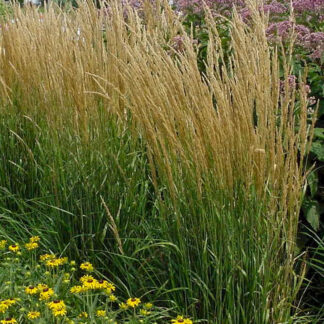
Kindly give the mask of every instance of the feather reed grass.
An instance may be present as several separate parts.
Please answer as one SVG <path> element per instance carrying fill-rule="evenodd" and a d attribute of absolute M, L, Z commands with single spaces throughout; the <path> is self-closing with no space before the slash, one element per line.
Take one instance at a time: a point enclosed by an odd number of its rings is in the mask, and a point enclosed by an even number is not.
<path fill-rule="evenodd" d="M 49 221 L 60 242 L 71 243 L 71 253 L 91 253 L 101 258 L 104 269 L 121 280 L 131 280 L 135 289 L 155 291 L 159 299 L 169 298 L 184 306 L 187 311 L 211 323 L 245 324 L 292 323 L 298 310 L 294 309 L 294 303 L 303 275 L 303 269 L 296 271 L 296 238 L 299 213 L 306 173 L 305 164 L 314 123 L 307 123 L 307 95 L 302 86 L 298 91 L 289 87 L 288 77 L 292 68 L 288 54 L 282 68 L 279 63 L 277 50 L 269 47 L 265 34 L 266 20 L 257 9 L 257 2 L 251 0 L 252 21 L 247 26 L 234 11 L 231 26 L 231 43 L 233 54 L 229 59 L 224 57 L 216 24 L 209 14 L 207 21 L 209 40 L 206 73 L 202 75 L 197 64 L 197 50 L 193 41 L 183 30 L 180 20 L 164 0 L 151 6 L 148 1 L 140 13 L 112 1 L 102 4 L 100 11 L 91 3 L 81 2 L 78 9 L 67 13 L 53 6 L 48 7 L 43 14 L 32 8 L 15 8 L 15 22 L 2 29 L 0 41 L 1 53 L 0 61 L 1 93 L 3 112 L 1 137 L 6 154 L 0 168 L 3 207 L 8 212 L 14 206 L 17 213 L 5 220 L 14 222 L 18 215 L 29 226 L 44 226 Z M 172 48 L 173 37 L 181 35 L 182 52 Z M 280 88 L 280 68 L 284 71 L 284 90 Z M 22 163 L 16 149 L 27 150 Z M 104 261 L 106 254 L 114 264 L 109 268 Z M 48 209 L 55 211 L 55 217 L 46 215 Z M 19 196 L 19 203 L 8 203 Z M 104 224 L 105 212 L 110 218 Z M 24 220 L 24 212 L 32 215 Z M 18 183 L 25 177 L 24 186 Z"/>

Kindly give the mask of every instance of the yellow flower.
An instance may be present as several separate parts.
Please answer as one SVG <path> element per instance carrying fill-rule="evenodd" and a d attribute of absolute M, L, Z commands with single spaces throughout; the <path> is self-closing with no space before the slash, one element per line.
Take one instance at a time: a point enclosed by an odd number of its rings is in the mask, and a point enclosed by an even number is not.
<path fill-rule="evenodd" d="M 1 250 L 5 249 L 7 242 L 6 240 L 1 240 L 0 243 L 0 248 Z"/>
<path fill-rule="evenodd" d="M 114 291 L 116 290 L 116 288 L 113 284 L 109 283 L 108 284 L 108 285 L 106 289 L 105 288 L 105 292 L 109 295 Z"/>
<path fill-rule="evenodd" d="M 82 283 L 83 290 L 84 289 L 88 290 L 91 289 L 97 289 L 98 287 L 98 282 L 97 280 L 92 278 L 92 279 L 90 278 L 88 279 Z"/>
<path fill-rule="evenodd" d="M 129 298 L 127 301 L 127 305 L 134 308 L 138 306 L 141 302 L 142 301 L 138 298 Z"/>
<path fill-rule="evenodd" d="M 85 291 L 83 287 L 79 285 L 77 286 L 75 286 L 71 287 L 70 291 L 72 294 L 76 294 L 81 293 Z"/>
<path fill-rule="evenodd" d="M 10 299 L 5 300 L 1 302 L 0 303 L 3 304 L 10 306 L 15 304 L 17 301 L 18 300 L 14 298 L 10 298 Z"/>
<path fill-rule="evenodd" d="M 115 295 L 111 294 L 109 295 L 109 299 L 111 302 L 115 302 L 117 299 L 117 297 Z"/>
<path fill-rule="evenodd" d="M 144 309 L 141 309 L 140 312 L 141 315 L 146 316 L 150 314 L 151 312 L 148 311 Z"/>
<path fill-rule="evenodd" d="M 83 283 L 88 280 L 90 279 L 95 280 L 93 276 L 89 275 L 85 275 L 83 276 L 79 279 L 81 283 Z"/>
<path fill-rule="evenodd" d="M 57 267 L 61 264 L 56 260 L 58 259 L 51 259 L 46 261 L 46 266 L 50 267 L 52 268 Z"/>
<path fill-rule="evenodd" d="M 77 316 L 80 318 L 88 318 L 88 313 L 86 312 L 82 312 Z"/>
<path fill-rule="evenodd" d="M 30 242 L 25 244 L 25 248 L 28 250 L 33 250 L 39 247 L 38 243 L 34 242 Z"/>
<path fill-rule="evenodd" d="M 84 270 L 88 272 L 92 272 L 94 269 L 93 265 L 92 264 L 88 262 L 85 262 L 80 265 L 80 269 Z"/>
<path fill-rule="evenodd" d="M 172 320 L 171 319 L 171 323 L 176 324 L 190 324 L 194 323 L 190 320 L 191 319 L 185 318 L 182 316 L 177 316 L 177 318 Z"/>
<path fill-rule="evenodd" d="M 7 317 L 9 318 L 7 318 L 3 320 L 1 320 L 1 324 L 14 324 L 18 322 L 13 318 Z"/>
<path fill-rule="evenodd" d="M 52 310 L 59 310 L 66 307 L 66 306 L 63 300 L 54 300 L 54 301 L 47 303 L 47 306 Z"/>
<path fill-rule="evenodd" d="M 53 259 L 55 259 L 55 255 L 53 254 L 45 254 L 40 256 L 40 260 L 43 261 Z"/>
<path fill-rule="evenodd" d="M 11 245 L 7 248 L 11 251 L 14 252 L 18 252 L 20 248 L 18 244 L 14 244 L 12 245 Z"/>
<path fill-rule="evenodd" d="M 5 313 L 9 307 L 9 305 L 5 303 L 1 302 L 0 303 L 0 313 Z"/>
<path fill-rule="evenodd" d="M 46 261 L 46 266 L 50 267 L 54 268 L 52 267 L 57 267 L 62 265 L 66 263 L 67 263 L 68 259 L 69 258 L 66 257 L 62 258 L 58 258 L 50 259 Z"/>
<path fill-rule="evenodd" d="M 41 290 L 40 295 L 39 301 L 40 300 L 49 300 L 54 294 L 54 290 L 51 288 L 45 288 Z"/>
<path fill-rule="evenodd" d="M 97 310 L 96 313 L 97 316 L 100 317 L 105 317 L 106 315 L 106 311 L 104 310 Z"/>
<path fill-rule="evenodd" d="M 40 241 L 40 237 L 38 236 L 34 236 L 30 238 L 30 242 L 32 243 Z"/>
<path fill-rule="evenodd" d="M 68 262 L 68 258 L 66 257 L 62 257 L 64 258 L 58 258 L 56 259 L 59 264 L 59 265 L 63 265 L 67 263 Z"/>
<path fill-rule="evenodd" d="M 151 309 L 153 306 L 153 304 L 151 303 L 147 303 L 143 305 L 145 309 Z"/>
<path fill-rule="evenodd" d="M 36 319 L 40 317 L 40 312 L 36 311 L 30 311 L 27 315 L 28 319 L 32 319 L 30 320 Z"/>
<path fill-rule="evenodd" d="M 124 310 L 128 309 L 128 305 L 125 303 L 121 303 L 120 302 L 119 307 Z"/>
<path fill-rule="evenodd" d="M 60 316 L 65 316 L 67 313 L 67 311 L 65 307 L 63 307 L 59 309 L 53 309 L 52 312 L 55 317 Z"/>
<path fill-rule="evenodd" d="M 40 291 L 46 288 L 48 288 L 48 285 L 46 284 L 39 283 L 37 286 L 37 287 Z"/>
<path fill-rule="evenodd" d="M 97 281 L 99 282 L 98 283 L 97 288 L 99 289 L 103 289 L 108 288 L 109 284 L 108 281 L 101 279 Z"/>
<path fill-rule="evenodd" d="M 37 287 L 33 286 L 29 286 L 25 288 L 25 293 L 31 295 L 37 294 L 38 292 L 38 291 Z"/>

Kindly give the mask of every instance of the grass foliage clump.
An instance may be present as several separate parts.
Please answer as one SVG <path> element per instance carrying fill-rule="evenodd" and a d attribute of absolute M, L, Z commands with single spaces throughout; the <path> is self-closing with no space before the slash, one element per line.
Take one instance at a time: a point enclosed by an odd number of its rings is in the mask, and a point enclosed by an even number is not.
<path fill-rule="evenodd" d="M 76 10 L 65 12 L 53 6 L 46 8 L 44 14 L 33 8 L 15 8 L 15 21 L 6 25 L 0 36 L 1 123 L 0 132 L 0 185 L 1 235 L 8 238 L 14 232 L 23 237 L 31 231 L 44 237 L 44 243 L 54 249 L 65 249 L 72 258 L 97 260 L 99 267 L 117 283 L 125 295 L 149 293 L 153 301 L 177 308 L 182 307 L 195 317 L 204 319 L 209 323 L 245 324 L 292 323 L 298 312 L 295 301 L 303 276 L 303 266 L 296 268 L 296 235 L 303 188 L 307 172 L 305 165 L 314 122 L 307 122 L 307 95 L 305 87 L 291 88 L 289 81 L 292 67 L 289 53 L 279 63 L 277 49 L 269 47 L 266 36 L 266 18 L 259 11 L 256 3 L 250 2 L 252 20 L 246 25 L 235 12 L 231 24 L 231 57 L 225 57 L 216 24 L 208 11 L 206 20 L 209 36 L 205 73 L 201 74 L 197 64 L 197 48 L 190 36 L 183 31 L 181 20 L 170 8 L 166 1 L 159 1 L 152 5 L 147 2 L 140 12 L 110 0 L 99 11 L 92 3 L 82 2 Z M 181 37 L 181 48 L 174 48 L 174 37 Z"/>

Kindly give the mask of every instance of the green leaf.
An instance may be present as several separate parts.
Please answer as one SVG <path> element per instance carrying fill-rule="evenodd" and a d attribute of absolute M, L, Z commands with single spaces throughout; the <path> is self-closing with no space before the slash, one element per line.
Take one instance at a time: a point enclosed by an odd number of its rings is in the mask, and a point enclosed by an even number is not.
<path fill-rule="evenodd" d="M 324 144 L 316 141 L 317 142 L 313 142 L 311 149 L 311 151 L 316 157 L 319 161 L 324 162 Z"/>
<path fill-rule="evenodd" d="M 314 137 L 324 140 L 324 128 L 315 128 L 314 131 Z"/>
<path fill-rule="evenodd" d="M 318 188 L 318 177 L 317 172 L 314 171 L 310 173 L 307 178 L 308 185 L 310 189 L 310 194 L 311 198 L 313 198 L 317 192 Z"/>
<path fill-rule="evenodd" d="M 320 217 L 319 206 L 318 202 L 314 200 L 310 200 L 306 199 L 307 200 L 304 200 L 302 208 L 304 212 L 306 218 L 308 222 L 315 231 L 318 231 L 320 226 Z"/>

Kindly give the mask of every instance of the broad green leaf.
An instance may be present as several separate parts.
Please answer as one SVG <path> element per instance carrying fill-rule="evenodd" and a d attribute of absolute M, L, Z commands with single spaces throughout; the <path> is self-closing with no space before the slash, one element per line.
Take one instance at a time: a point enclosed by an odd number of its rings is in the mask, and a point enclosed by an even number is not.
<path fill-rule="evenodd" d="M 314 131 L 314 137 L 324 140 L 324 128 L 315 128 Z"/>
<path fill-rule="evenodd" d="M 303 203 L 303 210 L 306 218 L 308 222 L 312 227 L 315 231 L 318 231 L 320 226 L 320 218 L 319 205 L 317 201 L 313 200 L 308 200 L 306 199 Z"/>
<path fill-rule="evenodd" d="M 316 141 L 312 144 L 311 151 L 316 157 L 319 161 L 324 162 L 324 144 Z"/>

